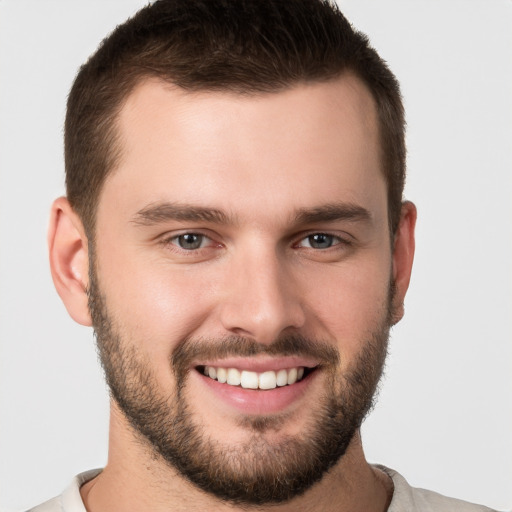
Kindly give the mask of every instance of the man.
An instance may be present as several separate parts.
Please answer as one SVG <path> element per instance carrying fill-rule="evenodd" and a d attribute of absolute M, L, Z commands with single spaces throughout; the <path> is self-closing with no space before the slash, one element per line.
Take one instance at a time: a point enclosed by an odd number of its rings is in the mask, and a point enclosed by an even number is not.
<path fill-rule="evenodd" d="M 82 474 L 62 496 L 35 510 L 217 510 L 257 508 L 261 510 L 489 510 L 412 488 L 394 471 L 366 463 L 358 430 L 371 405 L 385 359 L 389 328 L 401 319 L 413 260 L 416 207 L 402 200 L 405 167 L 404 122 L 398 84 L 386 65 L 332 5 L 315 1 L 255 2 L 161 1 L 147 7 L 113 33 L 81 70 L 70 94 L 66 124 L 66 197 L 54 202 L 49 236 L 52 276 L 70 315 L 79 323 L 94 326 L 102 362 L 112 395 L 109 462 L 102 472 Z"/>

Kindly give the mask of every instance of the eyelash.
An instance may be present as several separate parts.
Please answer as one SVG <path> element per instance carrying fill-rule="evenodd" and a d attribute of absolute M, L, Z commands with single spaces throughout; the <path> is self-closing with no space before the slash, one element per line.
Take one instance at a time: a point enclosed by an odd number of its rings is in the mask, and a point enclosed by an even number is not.
<path fill-rule="evenodd" d="M 210 243 L 214 242 L 212 238 L 207 235 L 203 233 L 192 231 L 187 231 L 177 234 L 175 234 L 169 237 L 164 238 L 161 243 L 165 247 L 185 255 L 193 255 L 199 253 L 197 252 L 209 248 L 207 247 L 201 247 L 205 241 L 209 241 Z M 178 245 L 179 238 L 186 236 L 195 236 L 201 238 L 200 246 L 197 248 L 186 249 Z M 217 242 L 216 246 L 221 246 L 221 244 Z"/>
<path fill-rule="evenodd" d="M 309 241 L 309 247 L 304 248 L 319 251 L 326 251 L 332 248 L 336 248 L 339 246 L 350 246 L 352 243 L 348 238 L 338 235 L 327 232 L 320 231 L 316 231 L 307 234 L 300 239 L 295 246 L 298 246 L 305 241 Z M 322 248 L 318 247 L 311 247 L 311 239 L 314 237 L 327 237 L 331 239 L 332 243 L 329 247 Z M 339 249 L 342 247 L 337 248 Z"/>
<path fill-rule="evenodd" d="M 354 244 L 349 238 L 323 231 L 314 231 L 301 234 L 297 242 L 293 244 L 293 248 L 303 248 L 307 250 L 311 250 L 317 252 L 325 252 L 331 249 L 335 250 L 344 247 L 349 247 Z M 186 232 L 175 234 L 162 240 L 162 245 L 182 254 L 192 255 L 209 248 L 208 246 L 201 246 L 206 242 L 212 243 L 218 247 L 222 247 L 222 243 L 215 243 L 213 239 L 207 235 L 203 233 L 192 231 L 186 231 Z M 186 249 L 178 245 L 180 237 L 186 236 L 193 236 L 201 238 L 199 247 Z M 332 239 L 332 244 L 325 248 L 311 247 L 311 239 L 316 236 L 319 237 L 327 237 Z M 309 246 L 301 246 L 301 244 L 308 240 Z"/>

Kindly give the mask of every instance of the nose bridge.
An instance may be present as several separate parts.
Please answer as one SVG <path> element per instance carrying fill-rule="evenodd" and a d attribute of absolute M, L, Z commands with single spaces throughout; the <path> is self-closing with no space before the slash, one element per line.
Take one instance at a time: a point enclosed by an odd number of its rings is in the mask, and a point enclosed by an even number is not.
<path fill-rule="evenodd" d="M 257 249 L 245 251 L 235 257 L 227 278 L 225 299 L 222 308 L 221 318 L 224 328 L 238 335 L 249 336 L 261 343 L 267 344 L 273 342 L 285 329 L 294 328 L 300 328 L 304 322 L 304 312 L 302 308 L 299 289 L 293 278 L 285 257 L 275 247 L 261 246 Z"/>

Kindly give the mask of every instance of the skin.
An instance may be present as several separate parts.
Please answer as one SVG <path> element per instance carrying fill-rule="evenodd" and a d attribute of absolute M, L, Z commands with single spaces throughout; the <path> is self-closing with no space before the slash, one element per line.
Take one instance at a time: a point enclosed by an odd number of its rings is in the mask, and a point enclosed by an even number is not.
<path fill-rule="evenodd" d="M 284 333 L 298 332 L 313 339 L 323 339 L 340 351 L 340 372 L 345 371 L 360 353 L 361 341 L 385 316 L 390 278 L 396 282 L 392 323 L 399 321 L 412 267 L 416 211 L 413 204 L 404 202 L 398 232 L 391 239 L 388 225 L 386 185 L 380 165 L 376 111 L 372 96 L 355 76 L 344 76 L 330 82 L 296 86 L 279 93 L 250 96 L 216 92 L 188 93 L 152 79 L 139 85 L 128 98 L 119 116 L 122 154 L 118 167 L 107 179 L 101 192 L 97 216 L 95 253 L 98 275 L 110 312 L 128 343 L 132 343 L 150 364 L 162 393 L 174 391 L 175 381 L 168 362 L 173 349 L 184 337 L 219 338 L 231 335 L 245 336 L 267 345 Z M 80 489 L 88 511 L 119 510 L 232 510 L 236 508 L 198 490 L 142 445 L 116 405 L 112 402 L 108 464 L 102 474 Z M 344 457 L 318 484 L 291 502 L 269 508 L 276 510 L 386 510 L 393 488 L 385 476 L 367 464 L 357 433 Z M 81 324 L 92 325 L 87 305 L 88 267 L 88 243 L 81 222 L 63 197 L 53 204 L 49 235 L 52 274 L 58 291 L 72 317 Z M 194 417 L 214 440 L 231 447 L 243 444 L 249 434 L 239 423 L 243 413 L 217 397 L 191 369 L 185 396 Z M 303 394 L 286 407 L 280 428 L 265 433 L 270 443 L 299 433 L 312 418 L 327 378 L 319 370 Z M 229 219 L 199 220 L 164 219 L 157 222 L 140 222 L 140 212 L 157 204 L 185 205 L 223 211 Z M 365 215 L 350 219 L 297 219 L 297 213 L 332 205 L 358 207 Z M 205 234 L 202 248 L 192 251 L 179 248 L 177 236 L 185 233 Z M 315 233 L 333 234 L 334 245 L 325 249 L 311 248 L 309 236 Z"/>

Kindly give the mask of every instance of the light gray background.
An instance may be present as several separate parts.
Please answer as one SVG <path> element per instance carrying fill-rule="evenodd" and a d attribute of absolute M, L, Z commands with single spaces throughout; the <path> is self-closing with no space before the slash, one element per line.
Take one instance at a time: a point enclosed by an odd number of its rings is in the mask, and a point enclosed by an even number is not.
<path fill-rule="evenodd" d="M 400 470 L 412 484 L 503 509 L 512 508 L 512 197 L 512 2 L 506 0 L 350 1 L 341 1 L 342 9 L 355 25 L 365 32 L 401 80 L 408 115 L 409 177 L 406 196 L 418 203 L 417 254 L 404 322 L 394 329 L 387 374 L 378 405 L 362 431 L 368 458 Z M 0 494 L 0 511 L 20 510 L 61 492 L 75 473 L 105 464 L 107 443 L 107 395 L 97 363 L 91 330 L 73 324 L 52 286 L 47 263 L 45 233 L 51 199 L 63 193 L 62 129 L 66 95 L 78 67 L 112 28 L 145 3 L 139 0 L 44 0 L 0 0 Z"/>

